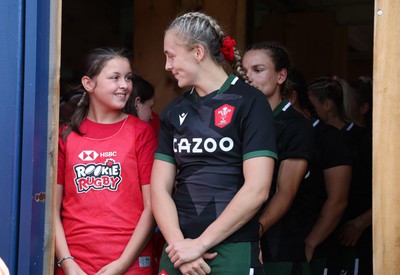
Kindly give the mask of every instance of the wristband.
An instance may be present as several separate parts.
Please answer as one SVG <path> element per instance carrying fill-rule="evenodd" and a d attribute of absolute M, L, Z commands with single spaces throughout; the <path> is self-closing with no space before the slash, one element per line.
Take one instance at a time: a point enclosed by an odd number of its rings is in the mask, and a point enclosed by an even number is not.
<path fill-rule="evenodd" d="M 58 261 L 57 262 L 57 266 L 61 268 L 61 263 L 66 260 L 69 259 L 74 260 L 74 257 L 72 256 L 68 256 L 64 257 Z"/>

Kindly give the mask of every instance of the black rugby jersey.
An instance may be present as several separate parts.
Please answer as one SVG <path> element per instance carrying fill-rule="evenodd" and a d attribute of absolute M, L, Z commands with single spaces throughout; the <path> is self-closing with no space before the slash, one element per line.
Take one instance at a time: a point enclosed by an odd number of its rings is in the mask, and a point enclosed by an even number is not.
<path fill-rule="evenodd" d="M 345 140 L 338 129 L 325 123 L 318 119 L 313 121 L 313 126 L 315 130 L 315 146 L 312 159 L 309 165 L 307 174 L 303 181 L 304 183 L 299 190 L 298 195 L 299 195 L 294 202 L 296 205 L 298 210 L 298 214 L 305 224 L 310 220 L 312 224 L 317 219 L 322 206 L 325 201 L 327 196 L 324 181 L 324 170 L 338 166 L 347 165 L 352 165 L 350 149 Z"/>
<path fill-rule="evenodd" d="M 314 131 L 310 122 L 301 114 L 295 110 L 289 101 L 285 99 L 273 110 L 278 155 L 279 160 L 275 166 L 274 176 L 268 203 L 275 193 L 276 189 L 277 178 L 280 162 L 286 159 L 304 159 L 309 162 L 311 160 L 314 143 Z M 304 254 L 304 248 L 302 252 L 297 249 L 298 238 L 298 234 L 299 229 L 296 225 L 296 221 L 299 217 L 291 215 L 295 209 L 293 205 L 286 214 L 264 234 L 261 242 L 261 246 L 263 253 L 263 257 L 265 261 L 277 261 L 293 259 L 293 258 L 302 259 Z"/>
<path fill-rule="evenodd" d="M 275 192 L 277 176 L 280 163 L 284 160 L 290 158 L 299 158 L 309 161 L 311 157 L 314 139 L 313 128 L 308 120 L 303 115 L 296 111 L 288 100 L 284 99 L 273 111 L 274 122 L 276 134 L 276 140 L 278 157 L 278 161 L 275 167 L 273 183 L 271 189 L 271 199 Z"/>
<path fill-rule="evenodd" d="M 193 89 L 177 99 L 164 110 L 160 116 L 161 124 L 159 135 L 159 143 L 156 153 L 155 158 L 176 164 L 178 170 L 176 191 L 173 198 L 177 208 L 180 226 L 185 238 L 196 238 L 219 216 L 244 183 L 243 170 L 243 161 L 249 158 L 263 156 L 276 158 L 275 137 L 271 110 L 265 96 L 258 90 L 240 80 L 231 74 L 221 88 L 203 97 L 199 97 Z M 252 241 L 258 241 L 258 215 L 243 227 L 223 242 Z"/>
<path fill-rule="evenodd" d="M 314 129 L 314 141 L 311 159 L 310 159 L 307 172 L 301 183 L 291 208 L 281 221 L 275 226 L 271 232 L 267 232 L 268 240 L 264 247 L 268 252 L 264 253 L 264 260 L 269 261 L 306 261 L 305 252 L 304 241 L 314 225 L 320 213 L 322 207 L 327 197 L 324 180 L 323 170 L 337 166 L 344 165 L 351 165 L 351 158 L 350 151 L 340 131 L 332 126 L 328 125 L 317 119 L 309 123 Z M 325 256 L 331 242 L 325 241 L 317 247 L 314 253 L 315 258 Z"/>
<path fill-rule="evenodd" d="M 349 199 L 348 206 L 341 222 L 346 222 L 360 215 L 372 207 L 372 133 L 371 129 L 363 128 L 352 123 L 347 123 L 340 131 L 344 136 L 350 148 L 353 162 L 352 169 L 352 178 L 349 193 Z"/>

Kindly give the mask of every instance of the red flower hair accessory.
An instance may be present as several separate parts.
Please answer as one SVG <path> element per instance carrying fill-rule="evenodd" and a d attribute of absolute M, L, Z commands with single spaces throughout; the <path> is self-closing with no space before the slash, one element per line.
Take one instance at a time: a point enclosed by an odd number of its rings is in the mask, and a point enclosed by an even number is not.
<path fill-rule="evenodd" d="M 231 62 L 232 61 L 234 60 L 234 48 L 236 45 L 236 41 L 230 37 L 229 36 L 225 36 L 225 37 L 222 44 L 221 50 L 220 50 L 223 54 L 226 60 Z"/>

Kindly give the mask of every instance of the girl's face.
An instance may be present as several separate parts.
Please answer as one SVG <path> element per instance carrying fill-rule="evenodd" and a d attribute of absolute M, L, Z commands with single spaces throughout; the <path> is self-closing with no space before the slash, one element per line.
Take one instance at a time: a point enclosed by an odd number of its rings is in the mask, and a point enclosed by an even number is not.
<path fill-rule="evenodd" d="M 99 107 L 105 111 L 110 110 L 121 110 L 125 105 L 132 90 L 132 73 L 130 64 L 127 59 L 120 57 L 115 57 L 107 62 L 99 74 L 88 82 L 88 86 L 84 85 L 90 96 L 90 102 L 97 108 Z"/>
<path fill-rule="evenodd" d="M 195 49 L 190 50 L 183 44 L 179 44 L 179 40 L 173 30 L 170 30 L 166 32 L 164 39 L 164 51 L 166 59 L 165 69 L 171 72 L 174 77 L 178 82 L 178 86 L 182 88 L 183 87 L 195 85 L 196 78 L 198 65 L 195 58 Z"/>
<path fill-rule="evenodd" d="M 242 61 L 243 67 L 245 70 L 247 76 L 252 84 L 262 91 L 267 97 L 271 97 L 279 90 L 280 84 L 282 84 L 286 78 L 286 73 L 284 76 L 282 71 L 276 72 L 274 63 L 272 61 L 266 50 L 248 50 L 244 55 Z"/>
<path fill-rule="evenodd" d="M 142 120 L 148 122 L 150 122 L 152 119 L 152 108 L 154 105 L 154 98 L 152 98 L 142 103 L 141 104 L 140 99 L 138 96 L 135 100 L 136 108 L 138 117 Z"/>

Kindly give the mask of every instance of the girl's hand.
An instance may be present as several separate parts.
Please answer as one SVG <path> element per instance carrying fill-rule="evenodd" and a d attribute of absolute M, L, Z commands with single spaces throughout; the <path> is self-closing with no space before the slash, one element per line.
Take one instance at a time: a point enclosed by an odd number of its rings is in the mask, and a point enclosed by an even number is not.
<path fill-rule="evenodd" d="M 123 267 L 124 265 L 118 260 L 117 260 L 110 263 L 105 266 L 95 274 L 98 275 L 116 275 L 123 274 L 126 270 L 127 269 Z"/>
<path fill-rule="evenodd" d="M 73 260 L 65 260 L 67 261 L 63 261 L 61 264 L 63 270 L 66 275 L 87 275 L 87 273 L 83 271 L 77 263 Z"/>

